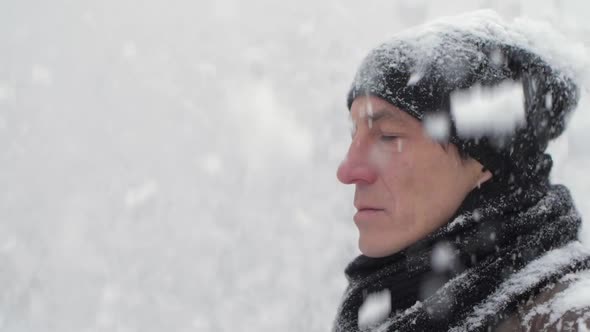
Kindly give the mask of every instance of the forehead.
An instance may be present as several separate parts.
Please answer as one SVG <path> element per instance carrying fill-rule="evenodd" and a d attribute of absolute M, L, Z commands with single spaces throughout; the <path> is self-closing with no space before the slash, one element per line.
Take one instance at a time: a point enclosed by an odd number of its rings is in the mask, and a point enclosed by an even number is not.
<path fill-rule="evenodd" d="M 373 121 L 386 120 L 412 126 L 420 125 L 420 122 L 415 118 L 386 101 L 378 97 L 372 96 L 363 96 L 355 99 L 351 106 L 350 115 L 354 123 L 355 122 L 365 119 L 369 119 Z"/>

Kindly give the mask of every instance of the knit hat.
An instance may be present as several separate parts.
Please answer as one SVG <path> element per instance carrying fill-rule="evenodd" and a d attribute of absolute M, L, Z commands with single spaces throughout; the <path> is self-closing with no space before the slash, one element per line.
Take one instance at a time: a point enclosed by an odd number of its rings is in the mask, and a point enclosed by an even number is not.
<path fill-rule="evenodd" d="M 547 180 L 551 164 L 551 158 L 544 153 L 549 141 L 559 136 L 564 130 L 567 116 L 576 106 L 579 94 L 578 88 L 571 77 L 537 53 L 525 35 L 513 30 L 491 11 L 481 11 L 433 23 L 400 34 L 390 41 L 372 50 L 363 61 L 354 79 L 347 99 L 349 110 L 356 96 L 371 95 L 380 97 L 421 121 L 431 114 L 442 114 L 448 117 L 450 126 L 448 140 L 465 153 L 477 160 L 494 174 L 495 180 L 522 187 L 521 183 L 540 180 Z M 524 122 L 504 134 L 484 133 L 466 135 L 457 130 L 457 119 L 452 110 L 452 95 L 460 91 L 484 87 L 496 87 L 506 82 L 521 83 L 524 102 Z M 503 109 L 496 109 L 493 116 L 502 116 Z"/>

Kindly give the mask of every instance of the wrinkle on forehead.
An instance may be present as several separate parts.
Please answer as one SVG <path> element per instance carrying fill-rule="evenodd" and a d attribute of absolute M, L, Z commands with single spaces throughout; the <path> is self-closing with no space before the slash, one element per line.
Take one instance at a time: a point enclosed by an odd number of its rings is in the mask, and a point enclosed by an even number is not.
<path fill-rule="evenodd" d="M 386 120 L 391 121 L 402 124 L 407 124 L 408 122 L 399 111 L 395 111 L 390 109 L 384 108 L 379 108 L 375 110 L 372 107 L 367 109 L 362 108 L 359 112 L 358 120 L 357 121 L 351 112 L 350 118 L 353 123 L 355 123 L 359 120 L 366 120 L 371 128 L 372 123 L 382 120 Z"/>
<path fill-rule="evenodd" d="M 377 100 L 376 101 L 371 98 L 367 98 L 364 102 L 359 102 L 358 113 L 358 118 L 361 119 L 367 118 L 373 121 L 376 121 L 382 118 L 386 118 L 391 119 L 402 122 L 407 121 L 404 119 L 404 115 L 401 110 L 385 101 Z M 354 121 L 354 111 L 350 112 L 350 114 Z"/>

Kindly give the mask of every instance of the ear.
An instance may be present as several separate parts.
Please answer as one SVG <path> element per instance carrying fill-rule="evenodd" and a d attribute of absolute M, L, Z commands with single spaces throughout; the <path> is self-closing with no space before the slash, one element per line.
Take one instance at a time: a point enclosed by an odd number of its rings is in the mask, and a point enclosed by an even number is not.
<path fill-rule="evenodd" d="M 479 187 L 479 186 L 492 178 L 492 173 L 488 170 L 484 168 L 482 168 L 482 172 L 480 174 L 476 184 L 474 188 L 472 189 L 475 189 L 475 187 Z"/>

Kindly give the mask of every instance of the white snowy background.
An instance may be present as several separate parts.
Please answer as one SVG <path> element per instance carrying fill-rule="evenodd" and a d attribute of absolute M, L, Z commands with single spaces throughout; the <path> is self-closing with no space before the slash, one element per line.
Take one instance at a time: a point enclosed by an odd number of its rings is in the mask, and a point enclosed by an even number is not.
<path fill-rule="evenodd" d="M 142 331 L 328 331 L 345 285 L 343 268 L 357 253 L 357 235 L 352 219 L 352 188 L 337 183 L 335 171 L 350 141 L 345 94 L 359 62 L 369 49 L 403 29 L 435 18 L 481 8 L 493 8 L 507 19 L 522 15 L 551 22 L 570 38 L 590 44 L 589 1 L 500 1 L 468 0 L 440 1 L 266 0 L 166 1 L 144 0 L 77 1 L 3 0 L 0 7 L 0 331 Z M 552 179 L 570 186 L 579 209 L 590 220 L 590 117 L 586 92 L 565 136 L 552 146 L 555 163 Z"/>

